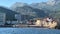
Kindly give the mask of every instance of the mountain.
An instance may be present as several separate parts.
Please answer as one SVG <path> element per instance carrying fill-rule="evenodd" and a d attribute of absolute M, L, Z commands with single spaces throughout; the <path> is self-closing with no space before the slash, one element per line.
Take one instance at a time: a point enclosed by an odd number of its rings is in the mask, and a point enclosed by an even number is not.
<path fill-rule="evenodd" d="M 42 18 L 47 16 L 48 14 L 43 10 L 39 10 L 41 9 L 34 8 L 29 5 L 24 3 L 23 5 L 22 3 L 23 6 L 19 6 L 21 5 L 21 3 L 18 3 L 18 7 L 16 4 L 17 3 L 13 4 L 13 7 L 11 8 L 12 10 L 17 12 L 21 14 L 21 15 L 25 15 L 29 17 L 26 18 L 38 18 L 36 17 Z M 25 17 L 24 16 L 24 18 L 25 18 Z"/>
<path fill-rule="evenodd" d="M 18 2 L 12 5 L 11 8 L 12 10 L 17 12 L 23 15 L 26 15 L 36 17 L 44 17 L 48 15 L 54 18 L 60 18 L 59 14 L 60 16 L 60 0 L 48 0 L 47 2 L 35 3 L 29 4 L 31 5 L 24 3 L 22 3 Z"/>
<path fill-rule="evenodd" d="M 31 6 L 34 7 L 41 9 L 49 10 L 52 11 L 50 10 L 54 11 L 58 11 L 56 10 L 60 9 L 60 0 L 50 0 L 46 2 L 37 3 L 33 4 L 32 2 Z"/>
<path fill-rule="evenodd" d="M 13 5 L 9 8 L 14 10 L 16 7 L 21 7 L 29 5 L 26 3 L 17 2 L 13 4 Z"/>
<path fill-rule="evenodd" d="M 46 2 L 37 3 L 33 3 L 32 2 L 31 7 L 35 8 L 42 9 L 46 12 L 50 14 L 49 15 L 55 18 L 60 18 L 59 14 L 60 16 L 60 0 L 49 0 Z"/>

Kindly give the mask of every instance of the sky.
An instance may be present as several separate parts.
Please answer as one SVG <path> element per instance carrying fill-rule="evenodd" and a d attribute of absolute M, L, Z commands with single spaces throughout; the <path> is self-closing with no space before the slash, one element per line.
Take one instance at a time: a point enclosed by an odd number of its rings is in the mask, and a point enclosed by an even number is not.
<path fill-rule="evenodd" d="M 0 0 L 0 6 L 10 7 L 12 5 L 17 2 L 28 3 L 28 4 L 35 3 L 46 2 L 48 0 Z"/>

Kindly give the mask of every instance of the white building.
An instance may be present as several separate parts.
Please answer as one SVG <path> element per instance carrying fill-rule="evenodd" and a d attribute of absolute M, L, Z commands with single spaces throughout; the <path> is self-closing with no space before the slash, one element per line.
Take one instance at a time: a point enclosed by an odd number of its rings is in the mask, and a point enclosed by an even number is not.
<path fill-rule="evenodd" d="M 5 23 L 5 18 L 6 14 L 4 13 L 0 13 L 0 25 L 4 25 Z"/>
<path fill-rule="evenodd" d="M 15 14 L 15 20 L 16 18 L 19 24 L 21 20 L 21 15 L 19 14 Z"/>

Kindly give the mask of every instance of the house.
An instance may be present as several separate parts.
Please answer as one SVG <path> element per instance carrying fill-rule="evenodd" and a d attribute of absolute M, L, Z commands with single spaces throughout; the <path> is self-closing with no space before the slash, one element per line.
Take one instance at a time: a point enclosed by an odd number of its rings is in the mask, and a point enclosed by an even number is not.
<path fill-rule="evenodd" d="M 36 26 L 42 26 L 42 23 L 40 19 L 37 19 L 35 23 Z"/>

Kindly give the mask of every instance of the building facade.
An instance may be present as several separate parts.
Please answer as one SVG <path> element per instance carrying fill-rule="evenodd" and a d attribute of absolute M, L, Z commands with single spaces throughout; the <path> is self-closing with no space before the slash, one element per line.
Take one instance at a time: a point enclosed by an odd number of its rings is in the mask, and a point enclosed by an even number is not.
<path fill-rule="evenodd" d="M 6 15 L 5 13 L 0 13 L 0 25 L 4 25 L 5 23 L 5 21 L 6 17 L 5 19 Z"/>

